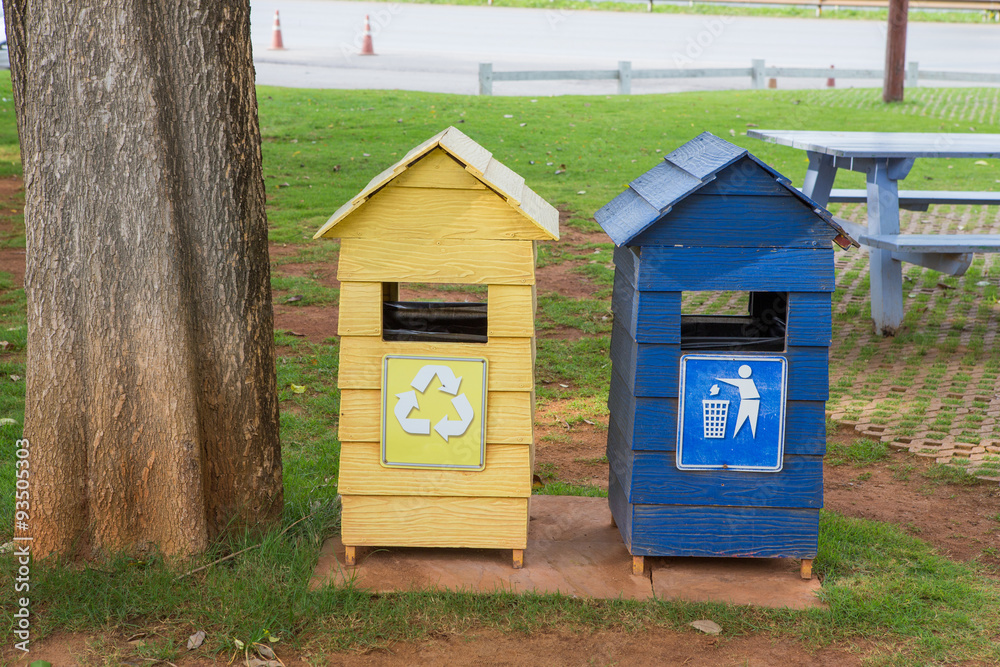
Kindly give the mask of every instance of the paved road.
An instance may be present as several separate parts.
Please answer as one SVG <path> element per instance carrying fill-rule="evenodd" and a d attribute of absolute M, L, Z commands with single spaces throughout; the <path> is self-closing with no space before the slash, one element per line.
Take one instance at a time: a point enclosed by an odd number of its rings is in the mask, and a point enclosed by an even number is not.
<path fill-rule="evenodd" d="M 469 94 L 477 92 L 478 62 L 493 62 L 495 69 L 615 69 L 619 60 L 631 60 L 634 68 L 748 66 L 753 58 L 764 58 L 769 65 L 866 68 L 879 69 L 884 65 L 885 24 L 881 22 L 603 12 L 331 1 L 327 0 L 251 0 L 253 42 L 259 84 L 302 87 L 400 89 Z M 907 59 L 919 61 L 922 68 L 964 71 L 996 71 L 1000 62 L 1000 25 L 910 23 Z M 615 81 L 595 82 L 496 82 L 494 93 L 530 95 L 615 92 Z M 634 93 L 750 87 L 748 78 L 632 82 Z M 364 15 L 370 15 L 377 57 L 357 56 Z M 286 52 L 269 51 L 274 10 L 280 10 Z M 822 81 L 783 79 L 780 87 L 817 87 Z M 880 85 L 877 81 L 860 82 L 838 81 L 838 85 Z"/>

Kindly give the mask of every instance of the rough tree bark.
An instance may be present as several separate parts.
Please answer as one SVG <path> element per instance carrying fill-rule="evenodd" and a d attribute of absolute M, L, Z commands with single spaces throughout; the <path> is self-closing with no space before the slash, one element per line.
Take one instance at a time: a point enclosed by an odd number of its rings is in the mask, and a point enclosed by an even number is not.
<path fill-rule="evenodd" d="M 197 552 L 229 525 L 252 525 L 279 518 L 283 502 L 264 192 L 247 0 L 4 0 L 26 192 L 28 337 L 25 437 L 31 441 L 32 534 L 35 555 L 67 555 L 156 548 L 171 556 Z"/>

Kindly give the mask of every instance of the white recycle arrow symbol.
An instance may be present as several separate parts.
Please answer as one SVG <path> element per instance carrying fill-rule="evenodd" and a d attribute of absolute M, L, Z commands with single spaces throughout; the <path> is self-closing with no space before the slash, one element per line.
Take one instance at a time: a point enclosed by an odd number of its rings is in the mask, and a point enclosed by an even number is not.
<path fill-rule="evenodd" d="M 435 431 L 447 441 L 452 437 L 460 436 L 464 434 L 473 420 L 474 412 L 472 406 L 464 393 L 452 399 L 452 403 L 458 412 L 461 421 L 449 420 L 445 415 L 435 426 Z"/>
<path fill-rule="evenodd" d="M 458 391 L 462 377 L 456 377 L 451 368 L 441 365 L 425 365 L 419 370 L 411 384 L 417 391 L 424 392 L 435 375 L 438 376 L 442 384 L 440 390 L 454 396 Z"/>
<path fill-rule="evenodd" d="M 430 419 L 424 419 L 408 418 L 408 416 L 413 409 L 418 407 L 418 403 L 415 392 L 412 390 L 395 395 L 399 400 L 394 409 L 394 413 L 402 428 L 406 433 L 428 435 L 430 434 Z"/>

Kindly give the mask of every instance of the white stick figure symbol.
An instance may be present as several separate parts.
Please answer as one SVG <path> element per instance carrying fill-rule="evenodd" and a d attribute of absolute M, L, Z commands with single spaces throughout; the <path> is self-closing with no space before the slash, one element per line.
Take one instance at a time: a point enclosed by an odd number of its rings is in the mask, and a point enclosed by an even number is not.
<path fill-rule="evenodd" d="M 733 436 L 737 435 L 742 425 L 749 420 L 753 439 L 755 438 L 757 422 L 759 413 L 760 396 L 754 381 L 750 377 L 753 371 L 749 365 L 744 364 L 739 367 L 738 372 L 740 379 L 734 379 L 716 378 L 721 382 L 736 387 L 740 394 L 740 405 Z"/>

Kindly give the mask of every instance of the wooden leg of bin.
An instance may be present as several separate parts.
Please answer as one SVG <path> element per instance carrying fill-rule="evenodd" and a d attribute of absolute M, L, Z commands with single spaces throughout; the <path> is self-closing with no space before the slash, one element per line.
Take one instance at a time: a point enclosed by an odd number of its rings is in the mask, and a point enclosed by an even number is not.
<path fill-rule="evenodd" d="M 617 528 L 617 524 L 612 514 L 611 521 L 611 526 Z"/>
<path fill-rule="evenodd" d="M 632 556 L 632 570 L 634 575 L 644 575 L 644 556 Z"/>
<path fill-rule="evenodd" d="M 809 580 L 812 578 L 812 559 L 802 559 L 800 567 L 800 574 L 802 579 Z"/>
<path fill-rule="evenodd" d="M 345 546 L 345 565 L 350 566 L 355 566 L 357 561 L 356 552 L 356 546 Z"/>
<path fill-rule="evenodd" d="M 523 566 L 524 555 L 524 551 L 520 549 L 513 549 L 512 552 L 512 563 L 513 569 L 521 569 Z"/>

